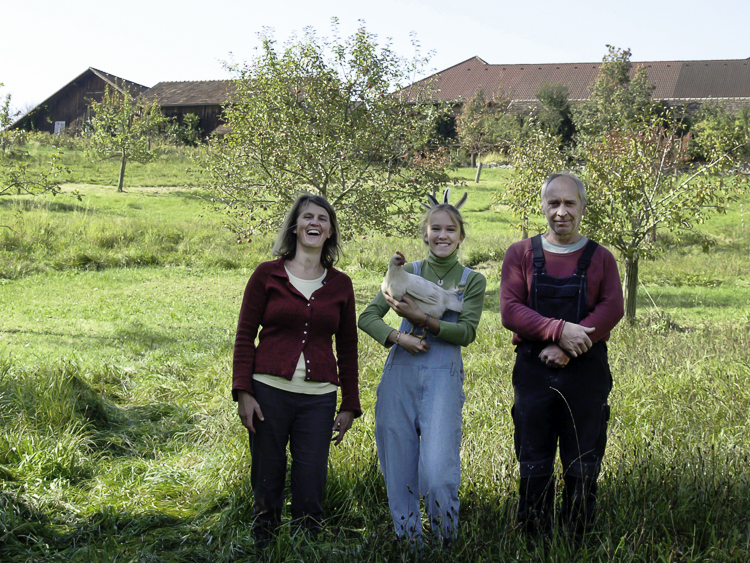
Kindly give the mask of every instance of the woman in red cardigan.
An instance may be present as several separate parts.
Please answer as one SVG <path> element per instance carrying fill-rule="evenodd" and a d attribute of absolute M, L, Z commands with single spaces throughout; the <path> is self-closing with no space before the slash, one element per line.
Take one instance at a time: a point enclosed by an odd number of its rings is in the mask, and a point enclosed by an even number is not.
<path fill-rule="evenodd" d="M 247 284 L 240 313 L 234 351 L 232 392 L 242 423 L 249 431 L 252 460 L 251 479 L 254 495 L 254 533 L 256 541 L 263 546 L 278 527 L 281 517 L 287 461 L 286 448 L 288 442 L 292 459 L 291 471 L 292 517 L 315 534 L 320 526 L 322 515 L 321 503 L 325 486 L 330 442 L 341 443 L 354 418 L 361 415 L 358 388 L 357 339 L 354 293 L 350 277 L 333 268 L 340 250 L 340 236 L 334 208 L 322 197 L 304 193 L 296 200 L 288 213 L 273 247 L 273 254 L 280 258 L 259 264 Z M 342 389 L 342 401 L 336 414 L 337 387 Z M 333 335 L 336 342 L 335 358 L 332 343 Z"/>

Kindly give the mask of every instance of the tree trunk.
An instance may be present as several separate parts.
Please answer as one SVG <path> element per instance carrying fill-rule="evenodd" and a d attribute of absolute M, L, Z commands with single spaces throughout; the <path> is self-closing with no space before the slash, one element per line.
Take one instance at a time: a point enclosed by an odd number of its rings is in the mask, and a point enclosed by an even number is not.
<path fill-rule="evenodd" d="M 474 168 L 476 167 L 477 159 L 477 154 L 474 152 L 472 152 L 470 156 L 471 162 L 471 167 Z"/>
<path fill-rule="evenodd" d="M 639 265 L 637 257 L 625 257 L 625 264 L 624 292 L 625 304 L 625 316 L 628 322 L 634 323 L 636 314 L 636 303 L 638 279 L 638 267 Z"/>
<path fill-rule="evenodd" d="M 477 166 L 477 170 L 475 178 L 475 183 L 479 183 L 482 169 L 483 167 L 483 163 L 478 161 Z"/>
<path fill-rule="evenodd" d="M 522 222 L 522 239 L 526 239 L 529 238 L 528 233 L 528 217 L 524 215 Z"/>
<path fill-rule="evenodd" d="M 120 172 L 119 171 L 118 187 L 117 192 L 123 192 L 124 177 L 125 173 L 126 163 L 126 157 L 124 153 L 122 156 Z"/>

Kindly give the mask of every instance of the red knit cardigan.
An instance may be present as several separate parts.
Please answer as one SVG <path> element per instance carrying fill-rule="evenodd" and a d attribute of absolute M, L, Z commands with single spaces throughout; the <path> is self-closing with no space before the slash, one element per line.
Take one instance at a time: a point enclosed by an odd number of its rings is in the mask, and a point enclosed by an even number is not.
<path fill-rule="evenodd" d="M 300 354 L 304 352 L 307 381 L 332 383 L 341 387 L 342 395 L 340 410 L 354 411 L 356 417 L 361 415 L 358 387 L 357 336 L 355 299 L 351 280 L 347 275 L 333 268 L 329 269 L 322 286 L 313 293 L 309 300 L 293 287 L 284 268 L 284 258 L 260 264 L 253 273 L 246 287 L 240 313 L 234 349 L 232 397 L 237 401 L 237 391 L 242 390 L 253 393 L 253 373 L 262 373 L 292 379 Z M 336 358 L 333 352 L 332 336 L 336 341 Z"/>

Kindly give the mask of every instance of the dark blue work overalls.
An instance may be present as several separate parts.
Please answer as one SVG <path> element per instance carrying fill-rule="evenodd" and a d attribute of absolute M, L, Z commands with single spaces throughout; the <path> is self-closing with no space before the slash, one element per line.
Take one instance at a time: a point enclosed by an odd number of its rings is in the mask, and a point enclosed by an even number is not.
<path fill-rule="evenodd" d="M 570 360 L 564 368 L 550 368 L 541 361 L 538 354 L 550 342 L 525 342 L 517 346 L 513 375 L 514 397 L 513 418 L 515 429 L 515 451 L 520 464 L 520 480 L 518 518 L 530 532 L 551 525 L 554 499 L 554 467 L 558 441 L 564 481 L 561 515 L 563 521 L 572 522 L 577 526 L 591 522 L 595 513 L 597 481 L 606 444 L 606 428 L 609 415 L 607 400 L 612 384 L 605 342 L 597 342 L 584 354 Z M 586 273 L 598 244 L 589 240 L 579 260 L 575 273 L 570 277 L 556 278 L 546 274 L 541 239 L 539 235 L 532 238 L 534 273 L 531 288 L 530 307 L 545 317 L 579 323 L 589 312 L 586 289 Z"/>

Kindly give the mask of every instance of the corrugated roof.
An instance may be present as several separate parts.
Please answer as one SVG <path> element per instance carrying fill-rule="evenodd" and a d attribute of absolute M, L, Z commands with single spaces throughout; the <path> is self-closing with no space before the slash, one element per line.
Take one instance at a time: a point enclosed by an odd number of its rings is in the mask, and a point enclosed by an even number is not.
<path fill-rule="evenodd" d="M 568 85 L 570 100 L 585 100 L 590 97 L 591 89 L 602 63 L 517 64 L 489 64 L 479 57 L 473 57 L 420 81 L 405 89 L 407 93 L 411 89 L 432 82 L 437 91 L 437 99 L 449 102 L 460 102 L 470 100 L 480 88 L 484 90 L 485 98 L 490 99 L 502 85 L 504 96 L 515 101 L 532 101 L 543 83 Z M 645 67 L 650 83 L 655 86 L 653 98 L 660 99 L 750 98 L 750 59 L 733 60 L 633 62 L 632 75 L 640 67 Z"/>
<path fill-rule="evenodd" d="M 150 102 L 156 99 L 161 107 L 179 106 L 221 105 L 225 103 L 234 90 L 234 80 L 213 80 L 211 81 L 195 81 L 161 82 L 148 90 L 144 94 L 144 98 Z"/>

